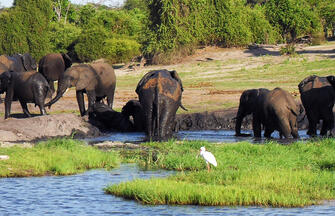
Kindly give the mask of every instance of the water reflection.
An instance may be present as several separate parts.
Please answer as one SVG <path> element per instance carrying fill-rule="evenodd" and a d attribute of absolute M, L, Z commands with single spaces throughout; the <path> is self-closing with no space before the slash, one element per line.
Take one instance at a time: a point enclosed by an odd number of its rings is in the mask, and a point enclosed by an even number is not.
<path fill-rule="evenodd" d="M 203 130 L 201 131 L 180 131 L 175 134 L 175 138 L 179 140 L 205 140 L 211 142 L 224 142 L 228 143 L 235 142 L 248 141 L 254 143 L 263 143 L 269 140 L 264 138 L 259 139 L 255 139 L 255 138 L 251 136 L 245 137 L 238 137 L 234 136 L 235 132 L 232 130 Z M 132 142 L 142 142 L 145 138 L 145 133 L 124 133 L 114 132 L 104 136 L 87 140 L 88 141 L 98 142 L 109 141 Z M 276 141 L 280 143 L 288 143 L 296 141 L 296 139 L 279 139 L 279 133 L 275 131 L 272 135 L 273 139 L 270 140 Z M 305 140 L 309 138 L 306 134 L 306 130 L 299 130 L 300 140 Z M 245 130 L 240 132 L 252 135 L 252 131 Z"/>
<path fill-rule="evenodd" d="M 136 202 L 108 195 L 103 192 L 103 188 L 109 185 L 131 180 L 135 178 L 140 178 L 163 177 L 173 173 L 165 171 L 141 171 L 134 165 L 123 165 L 119 168 L 111 171 L 97 170 L 92 170 L 78 175 L 68 176 L 53 176 L 41 177 L 19 178 L 6 178 L 0 179 L 0 215 L 126 215 L 221 215 L 225 214 L 230 215 L 316 215 L 320 214 L 327 215 L 333 215 L 335 212 L 334 202 L 330 202 L 325 205 L 307 207 L 305 208 L 272 208 L 250 207 L 220 207 L 215 206 L 211 207 L 197 206 L 172 206 L 162 205 L 158 206 L 142 205 Z"/>

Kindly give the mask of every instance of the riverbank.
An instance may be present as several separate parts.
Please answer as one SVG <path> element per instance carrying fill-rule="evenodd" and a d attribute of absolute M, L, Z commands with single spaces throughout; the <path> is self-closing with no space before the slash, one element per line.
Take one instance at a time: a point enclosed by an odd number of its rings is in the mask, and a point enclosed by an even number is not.
<path fill-rule="evenodd" d="M 280 145 L 271 141 L 263 145 L 254 145 L 246 142 L 230 144 L 217 144 L 196 141 L 192 142 L 179 142 L 171 141 L 163 143 L 148 143 L 144 145 L 150 150 L 139 155 L 138 163 L 143 167 L 154 169 L 159 168 L 182 171 L 176 175 L 164 178 L 145 180 L 136 180 L 113 185 L 105 189 L 107 193 L 148 204 L 157 205 L 163 204 L 192 205 L 254 206 L 291 207 L 299 207 L 318 204 L 325 200 L 335 199 L 335 192 L 333 188 L 335 181 L 333 176 L 335 152 L 335 139 L 324 139 L 305 142 L 298 142 L 288 145 Z M 207 172 L 205 163 L 202 158 L 195 159 L 201 146 L 206 146 L 206 149 L 214 154 L 218 163 L 218 167 L 214 167 L 210 173 Z"/>

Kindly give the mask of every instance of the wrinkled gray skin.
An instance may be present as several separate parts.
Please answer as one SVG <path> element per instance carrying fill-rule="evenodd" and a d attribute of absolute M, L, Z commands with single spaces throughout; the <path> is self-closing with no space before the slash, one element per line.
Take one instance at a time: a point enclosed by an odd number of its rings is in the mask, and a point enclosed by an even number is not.
<path fill-rule="evenodd" d="M 129 120 L 129 117 L 119 112 L 115 111 L 108 106 L 104 104 L 100 103 L 94 103 L 92 112 L 89 112 L 89 121 L 98 127 L 103 130 L 110 131 L 132 132 L 134 129 L 133 123 Z"/>
<path fill-rule="evenodd" d="M 241 131 L 241 125 L 244 118 L 248 115 L 252 114 L 253 116 L 253 129 L 255 134 L 255 131 L 254 124 L 256 112 L 259 107 L 257 107 L 259 102 L 258 101 L 264 99 L 265 95 L 269 93 L 271 91 L 270 90 L 263 88 L 259 88 L 261 89 L 253 89 L 245 90 L 242 94 L 240 98 L 240 102 L 236 118 L 235 131 L 235 136 L 250 136 L 250 134 L 242 134 Z"/>
<path fill-rule="evenodd" d="M 26 54 L 16 54 L 12 56 L 1 55 L 0 58 L 0 63 L 7 67 L 7 70 L 1 70 L 1 67 L 0 70 L 0 74 L 8 70 L 10 71 L 17 72 L 22 72 L 27 71 L 36 70 L 37 67 L 36 62 L 29 53 L 24 53 Z"/>
<path fill-rule="evenodd" d="M 133 120 L 134 127 L 134 131 L 139 132 L 144 132 L 146 127 L 145 120 L 144 112 L 142 106 L 138 100 L 129 100 L 126 104 L 122 109 L 122 114 L 128 117 L 128 118 L 131 116 Z"/>
<path fill-rule="evenodd" d="M 176 112 L 181 105 L 181 100 L 183 88 L 182 83 L 176 71 L 160 70 L 155 70 L 147 73 L 140 81 L 137 86 L 136 91 L 139 97 L 140 104 L 141 104 L 144 112 L 145 120 L 146 125 L 145 130 L 148 140 L 155 140 L 159 141 L 168 139 L 172 136 Z"/>
<path fill-rule="evenodd" d="M 50 98 L 55 91 L 54 86 L 54 81 L 58 81 L 63 75 L 66 69 L 72 66 L 72 61 L 70 57 L 66 54 L 62 53 L 50 53 L 41 58 L 39 62 L 39 66 L 38 70 L 47 80 L 51 89 L 51 94 L 50 96 L 49 94 Z"/>
<path fill-rule="evenodd" d="M 12 72 L 6 71 L 0 75 L 0 93 L 6 92 L 5 103 L 5 119 L 9 117 L 11 109 L 11 104 L 13 100 L 19 100 L 24 113 L 28 117 L 32 116 L 31 115 L 27 107 L 27 103 L 35 103 L 40 109 L 41 115 L 46 115 L 44 104 L 47 93 L 49 89 L 49 86 L 45 78 L 39 73 L 35 71 L 29 71 L 24 73 L 20 72 Z"/>
<path fill-rule="evenodd" d="M 63 76 L 58 82 L 57 94 L 52 100 L 45 105 L 50 107 L 61 98 L 68 88 L 72 87 L 76 87 L 76 95 L 79 108 L 82 117 L 86 114 L 84 99 L 84 93 L 86 93 L 88 98 L 88 112 L 91 112 L 93 107 L 94 103 L 101 100 L 105 97 L 107 97 L 107 103 L 110 108 L 112 108 L 116 83 L 116 78 L 113 67 L 107 63 L 101 62 L 89 64 L 81 64 L 73 66 L 69 68 L 65 71 Z"/>
<path fill-rule="evenodd" d="M 300 92 L 302 104 L 303 104 L 309 122 L 309 126 L 307 134 L 312 137 L 317 135 L 317 124 L 323 119 L 320 135 L 324 136 L 331 132 L 334 127 L 334 123 L 333 108 L 335 97 L 335 92 L 332 86 L 334 82 L 334 76 L 324 77 L 320 77 L 313 75 L 306 78 L 299 83 L 298 87 Z"/>
<path fill-rule="evenodd" d="M 290 138 L 291 135 L 294 138 L 299 138 L 298 131 L 298 127 L 297 118 L 299 114 L 303 111 L 291 95 L 286 91 L 280 88 L 276 88 L 266 94 L 264 98 L 258 101 L 258 106 L 261 108 L 257 110 L 255 117 L 254 129 L 254 133 L 255 137 L 261 137 L 261 124 L 265 125 L 264 126 L 264 137 L 271 138 L 271 133 L 275 130 L 279 131 L 281 137 Z"/>

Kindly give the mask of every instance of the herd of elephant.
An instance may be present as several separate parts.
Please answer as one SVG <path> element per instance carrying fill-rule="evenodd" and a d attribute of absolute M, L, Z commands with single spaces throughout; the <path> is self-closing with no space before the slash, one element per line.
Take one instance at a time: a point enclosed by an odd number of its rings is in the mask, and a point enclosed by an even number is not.
<path fill-rule="evenodd" d="M 116 78 L 113 67 L 108 63 L 101 61 L 85 64 L 72 65 L 71 59 L 67 54 L 49 53 L 40 60 L 38 66 L 30 54 L 26 53 L 12 56 L 0 55 L 0 93 L 6 93 L 5 100 L 5 119 L 10 116 L 11 102 L 18 99 L 26 116 L 31 116 L 26 103 L 35 103 L 39 108 L 42 115 L 46 114 L 45 107 L 50 107 L 62 97 L 68 88 L 75 87 L 77 100 L 81 116 L 88 114 L 91 120 L 108 128 L 124 131 L 145 131 L 149 140 L 164 140 L 170 138 L 173 134 L 175 123 L 175 116 L 179 107 L 184 108 L 181 102 L 183 87 L 181 80 L 176 71 L 160 70 L 153 70 L 144 75 L 135 89 L 139 100 L 129 100 L 119 113 L 112 109 L 116 83 Z M 309 122 L 308 134 L 312 137 L 316 135 L 317 124 L 322 120 L 321 136 L 332 132 L 334 122 L 333 109 L 335 94 L 335 76 L 324 77 L 308 76 L 298 85 L 301 96 L 302 105 L 298 104 L 288 92 L 280 88 L 269 90 L 264 88 L 247 90 L 242 93 L 236 119 L 235 131 L 237 136 L 247 136 L 241 133 L 241 123 L 247 115 L 252 114 L 253 118 L 252 126 L 255 137 L 261 137 L 261 131 L 263 125 L 265 137 L 271 137 L 271 133 L 275 130 L 279 130 L 280 136 L 298 138 L 298 128 L 297 117 L 304 109 Z M 85 111 L 84 93 L 88 95 L 88 109 Z M 55 98 L 51 97 L 55 91 L 54 86 L 54 81 L 59 81 Z M 53 98 L 48 103 L 44 103 L 48 97 Z M 107 104 L 102 103 L 106 97 Z"/>

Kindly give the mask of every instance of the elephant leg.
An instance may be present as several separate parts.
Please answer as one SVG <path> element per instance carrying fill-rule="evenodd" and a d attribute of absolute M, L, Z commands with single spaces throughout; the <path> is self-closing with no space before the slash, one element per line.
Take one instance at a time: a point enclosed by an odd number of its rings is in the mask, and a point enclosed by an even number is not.
<path fill-rule="evenodd" d="M 328 131 L 330 131 L 331 132 L 334 126 L 334 117 L 332 111 L 333 110 L 328 110 L 326 114 L 325 113 L 326 118 L 323 119 L 322 128 L 320 134 L 322 136 L 326 136 Z"/>
<path fill-rule="evenodd" d="M 114 88 L 110 90 L 109 96 L 108 94 L 107 97 L 107 103 L 110 108 L 114 107 L 113 106 L 114 97 L 115 91 L 115 85 Z"/>
<path fill-rule="evenodd" d="M 253 119 L 252 123 L 253 127 L 254 137 L 256 137 L 260 138 L 261 136 L 261 121 L 259 116 L 254 114 L 253 115 Z"/>
<path fill-rule="evenodd" d="M 317 135 L 317 129 L 316 131 L 317 121 L 316 116 L 311 113 L 312 112 L 306 111 L 307 118 L 309 123 L 307 134 L 312 137 Z"/>
<path fill-rule="evenodd" d="M 20 101 L 21 106 L 23 110 L 23 112 L 27 117 L 31 117 L 31 115 L 28 109 L 27 104 L 27 103 Z"/>
<path fill-rule="evenodd" d="M 291 127 L 289 122 L 288 119 L 282 119 L 284 118 L 278 120 L 278 121 L 280 133 L 286 138 L 289 138 L 291 133 Z"/>
<path fill-rule="evenodd" d="M 88 113 L 92 112 L 93 110 L 93 106 L 96 100 L 96 94 L 94 90 L 90 90 L 92 91 L 87 91 L 88 103 Z"/>
<path fill-rule="evenodd" d="M 84 91 L 82 90 L 78 90 L 80 91 L 76 91 L 76 96 L 80 112 L 81 116 L 84 116 L 86 113 L 85 108 L 84 97 L 83 93 L 84 95 Z"/>
<path fill-rule="evenodd" d="M 50 96 L 51 98 L 55 91 L 54 82 L 55 81 L 50 81 L 48 82 L 50 89 L 49 93 L 50 92 L 49 94 L 51 94 L 47 96 L 49 97 Z"/>

